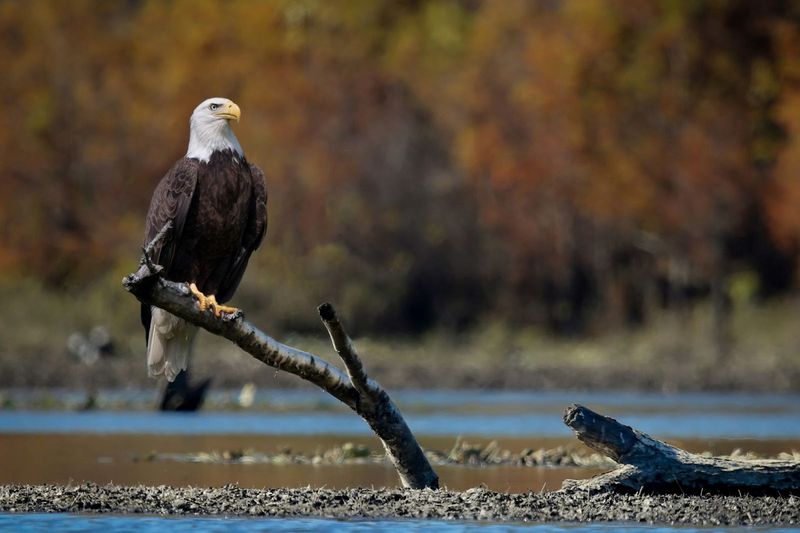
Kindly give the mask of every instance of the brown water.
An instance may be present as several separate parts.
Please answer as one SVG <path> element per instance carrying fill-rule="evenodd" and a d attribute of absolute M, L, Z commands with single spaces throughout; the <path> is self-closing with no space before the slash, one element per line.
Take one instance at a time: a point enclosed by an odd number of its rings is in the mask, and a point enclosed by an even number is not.
<path fill-rule="evenodd" d="M 83 482 L 187 486 L 219 486 L 231 483 L 253 488 L 278 487 L 393 487 L 399 485 L 397 475 L 390 465 L 376 464 L 318 465 L 292 464 L 225 464 L 151 461 L 147 458 L 154 453 L 189 453 L 247 449 L 270 453 L 288 449 L 295 453 L 312 454 L 350 441 L 377 450 L 379 446 L 374 438 L 331 436 L 260 436 L 144 435 L 0 434 L 0 483 L 62 484 Z M 496 466 L 479 467 L 437 466 L 442 486 L 455 490 L 463 490 L 483 484 L 489 489 L 504 492 L 522 492 L 558 489 L 565 479 L 587 478 L 602 471 L 597 469 Z M 774 454 L 797 447 L 796 441 L 687 440 L 677 443 L 691 451 L 709 450 L 717 454 L 726 454 L 737 448 L 764 454 Z M 524 448 L 546 448 L 575 443 L 568 439 L 531 439 L 508 438 L 499 440 L 500 447 L 516 452 Z M 421 444 L 426 448 L 447 451 L 453 446 L 454 438 L 421 438 Z M 469 441 L 484 444 L 489 440 L 476 438 Z"/>

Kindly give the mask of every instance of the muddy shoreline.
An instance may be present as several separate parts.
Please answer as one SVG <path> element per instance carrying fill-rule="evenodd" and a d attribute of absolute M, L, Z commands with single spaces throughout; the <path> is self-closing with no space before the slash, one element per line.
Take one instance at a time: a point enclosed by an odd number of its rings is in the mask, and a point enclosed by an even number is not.
<path fill-rule="evenodd" d="M 98 485 L 92 483 L 71 486 L 49 485 L 0 485 L 0 513 L 113 513 L 118 514 L 279 517 L 392 518 L 421 518 L 428 519 L 554 522 L 628 522 L 704 526 L 754 526 L 777 525 L 788 526 L 800 524 L 800 498 L 793 496 L 784 497 L 648 495 L 590 494 L 583 492 L 504 494 L 481 489 L 471 489 L 466 492 L 353 488 L 346 490 L 306 489 L 245 489 L 230 485 L 217 488 L 187 488 L 140 486 Z"/>

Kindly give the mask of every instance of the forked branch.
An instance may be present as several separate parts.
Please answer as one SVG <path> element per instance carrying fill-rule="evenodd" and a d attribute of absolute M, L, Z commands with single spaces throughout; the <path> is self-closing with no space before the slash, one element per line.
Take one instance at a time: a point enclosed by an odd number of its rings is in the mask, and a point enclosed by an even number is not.
<path fill-rule="evenodd" d="M 315 355 L 278 342 L 245 320 L 242 314 L 217 316 L 210 310 L 201 311 L 186 284 L 164 279 L 161 275 L 162 268 L 153 262 L 150 255 L 157 242 L 165 236 L 169 228 L 165 226 L 151 243 L 145 247 L 143 257 L 138 270 L 123 279 L 123 286 L 143 303 L 161 308 L 194 324 L 233 342 L 255 358 L 267 365 L 293 374 L 318 386 L 358 413 L 369 425 L 381 440 L 387 453 L 397 470 L 403 486 L 413 488 L 438 488 L 438 478 L 401 414 L 384 389 L 367 375 L 351 341 L 340 322 L 332 305 L 327 303 L 319 307 L 320 316 L 330 335 L 335 349 L 344 362 L 347 373 Z"/>

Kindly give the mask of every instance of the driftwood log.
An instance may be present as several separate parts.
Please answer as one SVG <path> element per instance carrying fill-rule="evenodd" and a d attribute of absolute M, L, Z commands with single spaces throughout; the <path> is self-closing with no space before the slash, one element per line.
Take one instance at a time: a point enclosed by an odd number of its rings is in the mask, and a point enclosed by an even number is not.
<path fill-rule="evenodd" d="M 564 421 L 582 442 L 619 463 L 620 467 L 610 472 L 585 480 L 567 480 L 561 490 L 576 490 L 692 494 L 726 494 L 777 495 L 800 494 L 800 464 L 791 461 L 769 460 L 738 460 L 698 456 L 665 443 L 580 405 L 572 405 L 565 410 Z"/>
<path fill-rule="evenodd" d="M 123 279 L 123 286 L 143 303 L 161 308 L 215 334 L 226 338 L 260 361 L 271 367 L 291 373 L 318 386 L 349 407 L 362 417 L 381 440 L 388 456 L 398 471 L 403 486 L 411 488 L 438 488 L 438 478 L 400 412 L 383 388 L 367 375 L 352 343 L 338 318 L 332 305 L 327 302 L 318 308 L 320 318 L 327 329 L 335 349 L 344 363 L 347 373 L 315 355 L 278 342 L 245 320 L 242 312 L 216 317 L 210 309 L 201 311 L 187 285 L 167 280 L 161 276 L 162 266 L 153 263 L 151 256 L 153 247 L 170 231 L 168 223 L 144 249 L 139 269 Z"/>

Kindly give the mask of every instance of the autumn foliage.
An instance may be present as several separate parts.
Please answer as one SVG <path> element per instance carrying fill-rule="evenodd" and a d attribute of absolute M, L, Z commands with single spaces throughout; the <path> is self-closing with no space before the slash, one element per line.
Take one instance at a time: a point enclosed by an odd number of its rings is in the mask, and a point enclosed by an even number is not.
<path fill-rule="evenodd" d="M 266 170 L 270 192 L 270 226 L 265 246 L 253 263 L 249 283 L 274 301 L 332 299 L 363 328 L 419 331 L 436 326 L 461 328 L 488 314 L 569 334 L 645 321 L 653 308 L 683 305 L 698 298 L 716 299 L 724 308 L 736 279 L 754 279 L 751 297 L 766 296 L 795 288 L 800 234 L 800 11 L 793 2 L 714 0 L 701 2 L 658 0 L 447 1 L 86 1 L 0 1 L 0 89 L 0 271 L 5 277 L 36 276 L 55 289 L 83 282 L 137 257 L 148 200 L 157 181 L 186 149 L 189 112 L 206 96 L 227 96 L 239 103 L 244 115 L 236 130 L 249 159 Z M 303 327 L 286 304 L 284 325 Z"/>

